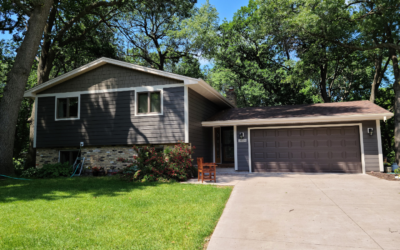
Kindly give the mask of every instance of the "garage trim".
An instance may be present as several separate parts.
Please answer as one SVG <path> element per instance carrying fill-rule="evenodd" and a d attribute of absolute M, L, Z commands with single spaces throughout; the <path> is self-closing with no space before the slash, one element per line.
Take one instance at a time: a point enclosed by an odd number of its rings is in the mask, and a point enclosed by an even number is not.
<path fill-rule="evenodd" d="M 322 127 L 331 127 L 354 126 L 358 126 L 359 128 L 360 143 L 361 159 L 362 169 L 362 173 L 365 174 L 365 160 L 364 149 L 363 134 L 362 123 L 356 123 L 352 124 L 340 124 L 320 125 L 313 125 L 293 126 L 285 126 L 265 127 L 249 127 L 248 130 L 248 140 L 249 160 L 249 172 L 252 173 L 252 169 L 251 150 L 251 138 L 250 134 L 251 130 L 262 129 L 271 129 L 292 128 L 301 128 Z M 236 151 L 238 149 L 235 149 L 235 153 Z"/>

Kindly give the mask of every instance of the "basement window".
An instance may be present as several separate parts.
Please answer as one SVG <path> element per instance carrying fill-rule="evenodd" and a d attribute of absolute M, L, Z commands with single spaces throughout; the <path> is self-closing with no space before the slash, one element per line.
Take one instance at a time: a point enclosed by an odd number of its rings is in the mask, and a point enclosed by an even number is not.
<path fill-rule="evenodd" d="M 59 151 L 59 162 L 62 163 L 68 162 L 70 166 L 74 164 L 77 157 L 81 155 L 80 154 L 78 150 L 73 150 L 75 151 Z"/>
<path fill-rule="evenodd" d="M 80 98 L 78 97 L 69 97 L 65 98 L 56 98 L 56 120 L 70 120 L 79 119 L 80 112 L 79 111 L 79 104 Z"/>
<path fill-rule="evenodd" d="M 162 102 L 161 95 L 162 97 L 161 91 L 157 91 L 155 92 L 141 92 L 137 93 L 137 103 L 136 101 L 137 107 L 137 115 L 157 115 L 162 113 Z"/>

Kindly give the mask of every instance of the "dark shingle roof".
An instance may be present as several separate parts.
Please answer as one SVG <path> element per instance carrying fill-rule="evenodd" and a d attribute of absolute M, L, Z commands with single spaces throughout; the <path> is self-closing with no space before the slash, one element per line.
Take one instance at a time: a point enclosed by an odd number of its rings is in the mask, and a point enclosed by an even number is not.
<path fill-rule="evenodd" d="M 219 121 L 236 120 L 259 119 L 281 118 L 285 118 L 329 116 L 346 116 L 351 115 L 374 114 L 386 114 L 391 112 L 369 101 L 353 101 L 349 102 L 323 103 L 314 104 L 294 105 L 281 106 L 259 107 L 235 108 L 224 110 L 218 113 L 206 121 Z"/>

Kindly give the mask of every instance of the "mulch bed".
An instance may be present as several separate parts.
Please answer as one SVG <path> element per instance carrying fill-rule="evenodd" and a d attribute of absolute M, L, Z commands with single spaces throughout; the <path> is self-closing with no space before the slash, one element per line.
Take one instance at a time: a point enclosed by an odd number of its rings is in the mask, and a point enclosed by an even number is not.
<path fill-rule="evenodd" d="M 395 179 L 396 174 L 390 174 L 378 172 L 368 172 L 366 173 L 372 176 L 374 176 L 378 178 L 387 180 L 392 181 L 400 181 L 400 179 Z"/>

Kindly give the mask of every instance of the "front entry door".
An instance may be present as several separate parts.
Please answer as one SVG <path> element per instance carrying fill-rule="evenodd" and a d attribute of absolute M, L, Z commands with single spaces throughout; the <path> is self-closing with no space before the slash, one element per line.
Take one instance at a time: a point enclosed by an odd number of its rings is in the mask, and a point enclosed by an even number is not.
<path fill-rule="evenodd" d="M 233 127 L 223 127 L 221 128 L 222 136 L 222 141 L 221 145 L 222 149 L 222 159 L 223 163 L 233 163 L 234 161 L 234 140 Z"/>

